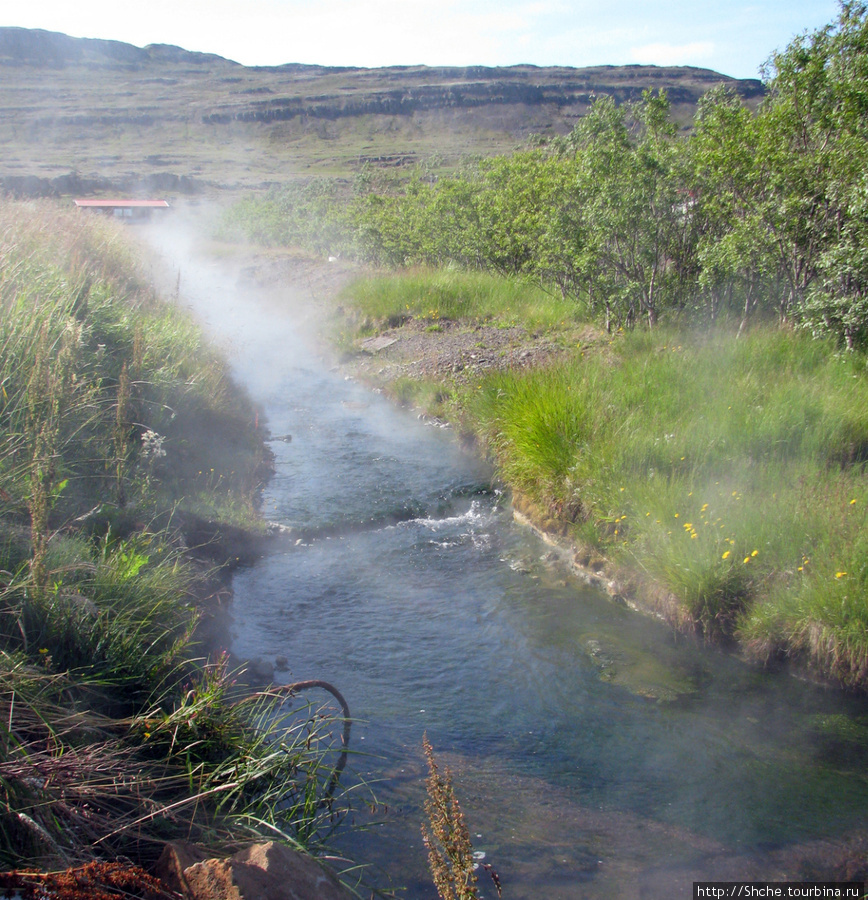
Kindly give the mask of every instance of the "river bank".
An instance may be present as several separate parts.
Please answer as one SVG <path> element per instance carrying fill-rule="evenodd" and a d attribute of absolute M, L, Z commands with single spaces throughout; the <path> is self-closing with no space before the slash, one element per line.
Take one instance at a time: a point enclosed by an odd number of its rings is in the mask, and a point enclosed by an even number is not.
<path fill-rule="evenodd" d="M 806 335 L 759 328 L 738 340 L 723 329 L 705 335 L 678 331 L 608 335 L 560 311 L 549 328 L 522 324 L 525 313 L 507 309 L 453 317 L 443 307 L 468 305 L 449 298 L 479 288 L 455 273 L 394 274 L 392 285 L 381 277 L 353 284 L 342 296 L 332 324 L 344 371 L 440 423 L 450 425 L 492 459 L 512 495 L 516 512 L 568 552 L 575 569 L 618 599 L 767 667 L 785 665 L 799 676 L 863 691 L 868 681 L 868 609 L 860 539 L 868 496 L 858 450 L 865 424 L 858 412 L 866 386 L 858 357 L 837 355 L 829 345 Z M 830 595 L 841 598 L 837 614 L 827 600 Z"/>
<path fill-rule="evenodd" d="M 317 802 L 328 795 L 336 758 L 326 722 L 307 716 L 304 702 L 288 707 L 288 690 L 274 689 L 266 672 L 266 691 L 241 690 L 226 650 L 231 572 L 261 556 L 267 531 L 259 511 L 262 484 L 272 471 L 271 455 L 255 402 L 230 371 L 229 363 L 186 312 L 161 298 L 122 226 L 49 203 L 0 202 L 0 348 L 0 620 L 0 776 L 5 800 L 0 815 L 0 866 L 18 871 L 4 885 L 37 890 L 47 870 L 67 870 L 82 890 L 110 889 L 114 876 L 133 886 L 157 860 L 167 840 L 193 840 L 215 856 L 267 838 L 316 852 L 338 809 Z"/>

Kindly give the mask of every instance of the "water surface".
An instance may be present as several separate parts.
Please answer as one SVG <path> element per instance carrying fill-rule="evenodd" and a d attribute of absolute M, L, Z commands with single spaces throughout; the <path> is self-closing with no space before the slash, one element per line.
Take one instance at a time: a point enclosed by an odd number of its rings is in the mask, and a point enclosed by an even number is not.
<path fill-rule="evenodd" d="M 381 804 L 371 817 L 361 807 L 353 818 L 367 829 L 344 828 L 335 846 L 371 866 L 367 879 L 381 887 L 406 887 L 405 897 L 433 898 L 420 837 L 424 732 L 442 761 L 451 767 L 475 846 L 498 871 L 508 898 L 690 897 L 692 880 L 822 878 L 866 822 L 868 709 L 864 702 L 753 667 L 676 635 L 660 622 L 631 613 L 576 579 L 535 535 L 515 524 L 485 465 L 459 446 L 450 430 L 432 427 L 344 377 L 317 354 L 303 324 L 311 301 L 302 286 L 259 289 L 228 266 L 180 258 L 181 239 L 154 238 L 182 273 L 182 297 L 229 348 L 237 375 L 263 407 L 273 435 L 291 435 L 291 442 L 274 442 L 276 472 L 263 496 L 266 517 L 298 529 L 297 538 L 276 541 L 262 560 L 234 577 L 232 650 L 241 656 L 290 661 L 282 681 L 323 678 L 340 687 L 354 715 L 352 770 L 372 782 Z M 483 880 L 484 896 L 496 895 Z"/>

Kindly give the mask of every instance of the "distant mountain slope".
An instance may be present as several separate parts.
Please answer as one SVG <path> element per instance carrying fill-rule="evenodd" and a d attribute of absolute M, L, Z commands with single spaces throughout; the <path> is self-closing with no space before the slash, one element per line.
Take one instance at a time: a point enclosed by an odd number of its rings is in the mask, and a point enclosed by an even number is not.
<path fill-rule="evenodd" d="M 188 51 L 171 45 L 152 45 L 142 48 L 119 41 L 71 37 L 61 33 L 15 27 L 0 27 L 0 65 L 17 65 L 26 64 L 40 66 L 60 67 L 82 63 L 94 65 L 118 66 L 141 65 L 160 60 L 206 64 L 221 63 L 237 65 L 216 55 Z"/>
<path fill-rule="evenodd" d="M 7 186 L 36 178 L 46 182 L 70 174 L 121 183 L 167 175 L 190 186 L 195 181 L 244 187 L 306 174 L 350 174 L 363 164 L 398 165 L 424 159 L 446 168 L 466 155 L 509 151 L 533 133 L 568 133 L 596 95 L 609 94 L 619 102 L 637 99 L 646 88 L 668 90 L 675 119 L 683 126 L 689 124 L 699 98 L 714 85 L 726 82 L 749 103 L 759 102 L 764 88 L 758 80 L 736 80 L 703 68 L 642 66 L 461 68 L 408 66 L 368 69 L 290 64 L 274 67 L 247 67 L 212 54 L 192 52 L 169 45 L 134 46 L 116 41 L 76 38 L 48 31 L 0 27 L 0 177 Z"/>

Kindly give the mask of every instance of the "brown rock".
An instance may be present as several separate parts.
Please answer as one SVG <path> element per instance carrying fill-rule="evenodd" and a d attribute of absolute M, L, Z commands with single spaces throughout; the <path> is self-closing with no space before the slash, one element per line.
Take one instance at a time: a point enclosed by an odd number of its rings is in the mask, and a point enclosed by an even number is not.
<path fill-rule="evenodd" d="M 165 883 L 181 893 L 188 900 L 350 900 L 353 896 L 338 880 L 336 875 L 311 857 L 274 842 L 252 845 L 227 859 L 203 859 L 203 854 L 193 846 L 179 843 L 167 845 L 158 865 L 158 874 Z"/>

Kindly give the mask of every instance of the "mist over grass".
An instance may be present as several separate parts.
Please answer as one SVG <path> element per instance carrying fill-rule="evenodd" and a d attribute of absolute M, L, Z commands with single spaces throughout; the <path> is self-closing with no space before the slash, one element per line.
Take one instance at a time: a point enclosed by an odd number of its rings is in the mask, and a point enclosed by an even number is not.
<path fill-rule="evenodd" d="M 508 484 L 616 564 L 639 571 L 673 595 L 686 617 L 712 639 L 737 637 L 752 655 L 767 661 L 778 655 L 801 654 L 820 672 L 852 685 L 864 684 L 868 654 L 868 598 L 864 538 L 868 497 L 864 475 L 864 455 L 868 442 L 868 390 L 864 357 L 834 354 L 833 348 L 797 334 L 769 330 L 735 339 L 733 335 L 632 334 L 612 342 L 605 353 L 589 354 L 565 367 L 526 374 L 505 373 L 483 379 L 465 400 L 466 420 L 494 455 Z"/>
<path fill-rule="evenodd" d="M 201 659 L 196 629 L 202 614 L 199 599 L 214 595 L 216 573 L 186 548 L 205 520 L 218 538 L 222 527 L 254 527 L 265 453 L 251 402 L 229 377 L 227 363 L 207 345 L 189 317 L 160 301 L 143 277 L 120 225 L 48 203 L 5 203 L 0 204 L 0 723 L 0 862 L 5 867 L 62 868 L 97 858 L 153 862 L 167 839 L 194 839 L 214 847 L 264 835 L 296 846 L 315 846 L 341 814 L 320 804 L 335 761 L 328 716 L 282 712 L 283 695 L 268 693 L 240 700 L 225 658 Z"/>

